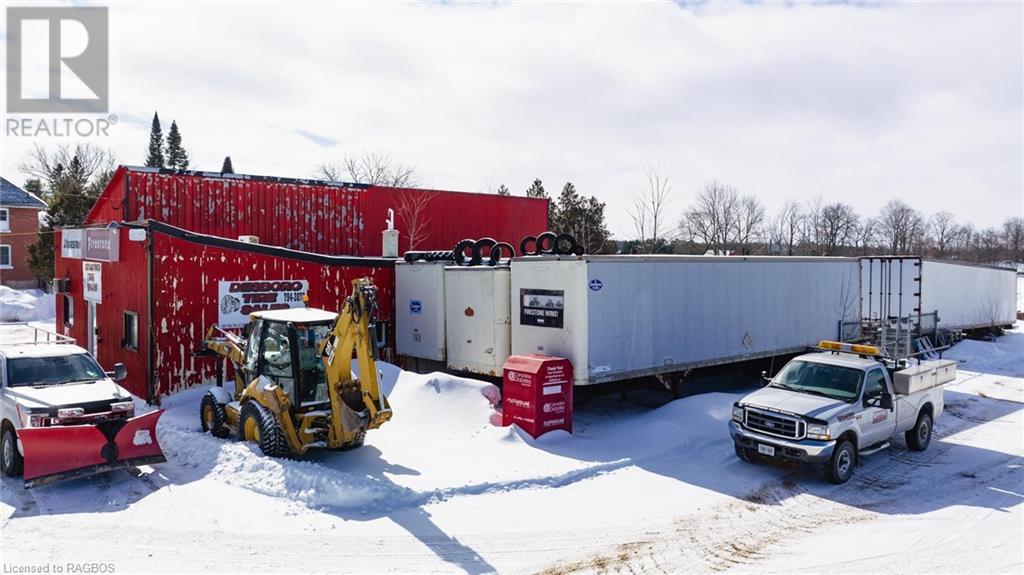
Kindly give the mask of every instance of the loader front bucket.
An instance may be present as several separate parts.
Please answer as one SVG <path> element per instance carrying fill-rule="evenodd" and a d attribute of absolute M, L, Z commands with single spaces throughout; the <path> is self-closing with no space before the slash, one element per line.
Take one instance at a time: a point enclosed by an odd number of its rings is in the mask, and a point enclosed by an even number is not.
<path fill-rule="evenodd" d="M 95 424 L 61 426 L 34 428 L 24 428 L 18 431 L 24 457 L 24 473 L 25 487 L 29 488 L 61 480 L 82 477 L 111 470 L 149 464 L 165 462 L 165 458 L 157 441 L 156 424 L 164 410 L 158 410 L 131 419 L 121 420 L 110 420 Z"/>

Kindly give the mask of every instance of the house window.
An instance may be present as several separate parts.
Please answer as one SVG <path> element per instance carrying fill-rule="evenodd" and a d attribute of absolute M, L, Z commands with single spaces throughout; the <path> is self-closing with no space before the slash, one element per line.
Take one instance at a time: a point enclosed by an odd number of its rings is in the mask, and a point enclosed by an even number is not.
<path fill-rule="evenodd" d="M 6 232 L 10 231 L 10 213 L 8 208 L 0 208 L 0 232 Z"/>
<path fill-rule="evenodd" d="M 138 342 L 138 314 L 134 312 L 126 311 L 124 313 L 124 333 L 123 346 L 132 350 L 137 350 L 139 345 Z"/>
<path fill-rule="evenodd" d="M 13 268 L 11 256 L 11 245 L 0 245 L 0 268 L 8 269 Z"/>
<path fill-rule="evenodd" d="M 68 327 L 72 327 L 74 323 L 74 303 L 72 297 L 69 295 L 63 295 L 63 309 L 62 318 L 64 326 Z"/>

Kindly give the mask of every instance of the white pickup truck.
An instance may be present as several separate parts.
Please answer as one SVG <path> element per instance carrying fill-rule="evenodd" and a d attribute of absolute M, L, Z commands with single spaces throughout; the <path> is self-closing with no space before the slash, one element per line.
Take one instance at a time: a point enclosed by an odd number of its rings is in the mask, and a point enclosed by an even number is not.
<path fill-rule="evenodd" d="M 824 341 L 818 345 L 822 351 L 801 355 L 790 361 L 765 387 L 746 396 L 734 403 L 729 427 L 737 455 L 748 463 L 760 457 L 790 460 L 821 465 L 829 482 L 840 484 L 849 480 L 860 457 L 888 448 L 891 437 L 904 432 L 907 447 L 920 452 L 929 446 L 934 421 L 943 411 L 943 384 L 955 380 L 957 362 L 946 360 L 919 361 L 905 359 L 897 361 L 882 358 L 877 347 Z"/>
<path fill-rule="evenodd" d="M 166 461 L 156 438 L 155 427 L 162 411 L 158 410 L 134 417 L 135 405 L 132 395 L 117 383 L 126 377 L 125 365 L 115 364 L 113 372 L 106 373 L 86 350 L 76 345 L 72 338 L 23 324 L 0 324 L 0 471 L 7 476 L 23 475 L 26 487 L 123 468 Z"/>

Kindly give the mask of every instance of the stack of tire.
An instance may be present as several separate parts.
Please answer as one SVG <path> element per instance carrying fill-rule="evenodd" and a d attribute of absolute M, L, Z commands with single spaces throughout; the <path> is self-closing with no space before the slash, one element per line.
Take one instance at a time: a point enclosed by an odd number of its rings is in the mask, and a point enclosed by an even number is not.
<path fill-rule="evenodd" d="M 566 233 L 557 234 L 547 231 L 537 236 L 525 236 L 520 243 L 520 253 L 525 256 L 534 255 L 572 255 L 581 256 L 586 252 L 573 235 Z"/>
<path fill-rule="evenodd" d="M 506 265 L 510 259 L 516 256 L 515 248 L 507 242 L 499 242 L 492 238 L 486 237 L 479 239 L 465 239 L 457 243 L 453 250 L 441 251 L 409 251 L 404 254 L 405 261 L 410 263 L 420 261 L 424 262 L 451 261 L 460 266 L 474 266 L 485 265 L 489 266 Z M 586 252 L 574 236 L 566 233 L 559 234 L 547 231 L 535 236 L 524 236 L 519 245 L 521 255 L 531 256 L 536 255 L 582 255 Z"/>
<path fill-rule="evenodd" d="M 454 262 L 460 266 L 474 266 L 483 265 L 494 266 L 504 263 L 516 255 L 513 246 L 506 242 L 498 242 L 492 238 L 486 237 L 477 240 L 465 239 L 457 243 L 454 250 Z"/>

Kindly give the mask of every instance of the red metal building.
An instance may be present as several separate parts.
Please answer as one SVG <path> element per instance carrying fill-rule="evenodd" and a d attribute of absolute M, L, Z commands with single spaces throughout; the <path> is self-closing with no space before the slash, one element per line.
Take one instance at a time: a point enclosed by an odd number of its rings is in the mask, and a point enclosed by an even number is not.
<path fill-rule="evenodd" d="M 192 357 L 210 324 L 231 325 L 262 305 L 299 305 L 300 294 L 308 294 L 310 307 L 339 310 L 356 277 L 371 276 L 379 289 L 385 355 L 390 355 L 393 311 L 394 260 L 381 258 L 329 256 L 193 233 L 154 220 L 56 232 L 55 276 L 58 331 L 71 336 L 92 350 L 102 365 L 109 369 L 117 362 L 124 363 L 128 369 L 127 388 L 135 395 L 156 402 L 160 396 L 214 379 L 216 366 L 213 359 Z"/>
<path fill-rule="evenodd" d="M 401 206 L 412 198 L 422 199 L 416 234 L 419 240 L 416 250 L 449 250 L 461 239 L 489 237 L 518 246 L 522 236 L 541 233 L 547 228 L 548 199 L 433 190 L 395 188 L 313 180 L 120 166 L 86 219 L 86 225 L 122 221 L 155 220 L 194 232 L 233 239 L 246 235 L 258 236 L 260 243 L 328 255 L 381 256 L 381 234 L 390 208 L 395 211 L 395 226 L 400 232 L 400 251 L 409 250 L 410 218 Z"/>

